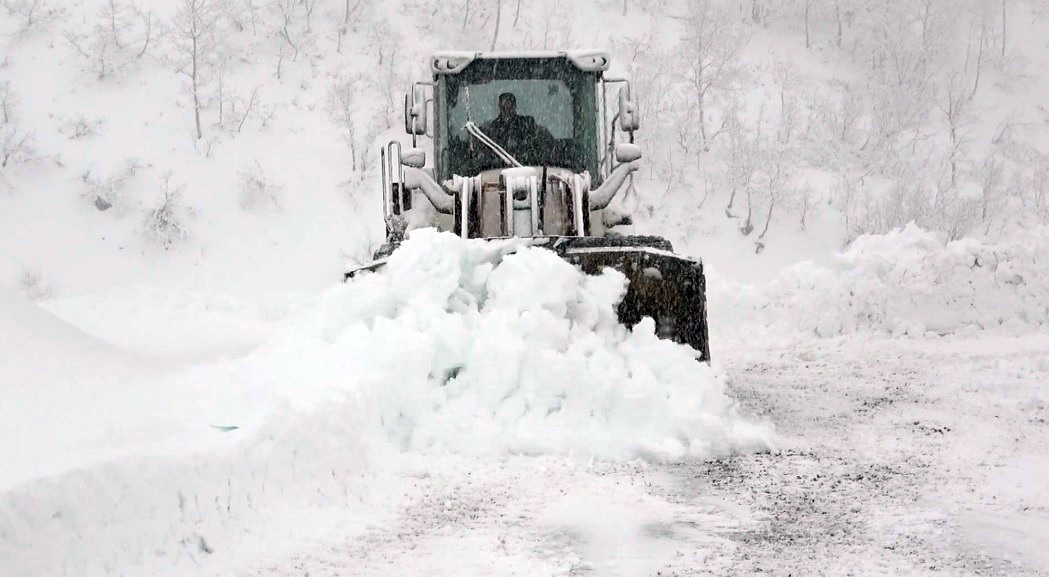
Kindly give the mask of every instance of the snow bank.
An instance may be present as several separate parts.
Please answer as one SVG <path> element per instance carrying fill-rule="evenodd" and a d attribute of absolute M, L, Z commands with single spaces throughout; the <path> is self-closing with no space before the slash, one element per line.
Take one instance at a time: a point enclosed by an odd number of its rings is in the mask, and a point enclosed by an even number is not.
<path fill-rule="evenodd" d="M 0 488 L 0 559 L 7 575 L 212 574 L 321 534 L 346 535 L 363 528 L 370 512 L 394 505 L 405 481 L 391 474 L 413 455 L 454 453 L 488 460 L 512 454 L 548 454 L 609 459 L 673 459 L 768 447 L 771 431 L 739 417 L 718 373 L 695 359 L 692 349 L 655 338 L 651 322 L 630 331 L 617 323 L 614 307 L 625 290 L 625 277 L 613 271 L 590 278 L 548 251 L 513 241 L 486 243 L 420 229 L 398 250 L 383 270 L 330 289 L 246 357 L 168 374 L 96 379 L 91 366 L 77 365 L 72 372 L 38 382 L 34 393 L 5 387 L 3 407 L 18 407 L 31 396 L 36 408 L 17 420 L 4 437 L 25 444 L 50 435 L 73 440 L 65 473 L 46 469 L 47 478 L 27 479 L 38 469 L 19 467 L 21 483 Z M 23 301 L 20 320 L 3 325 L 5 337 L 16 343 L 48 314 Z M 75 342 L 59 334 L 68 328 L 55 319 L 56 328 L 39 341 Z M 52 401 L 66 408 L 56 413 L 45 410 Z M 65 405 L 60 397 L 69 391 L 80 391 Z"/>
<path fill-rule="evenodd" d="M 125 350 L 146 355 L 173 358 L 212 358 L 242 354 L 259 345 L 284 319 L 293 314 L 298 304 L 309 299 L 309 295 L 284 292 L 266 295 L 246 294 L 228 291 L 135 285 L 126 287 L 114 287 L 106 292 L 57 297 L 39 302 L 40 306 L 65 321 L 84 328 L 94 335 Z"/>
<path fill-rule="evenodd" d="M 84 459 L 86 437 L 100 438 L 106 435 L 106 425 L 100 422 L 95 413 L 104 409 L 99 390 L 118 395 L 129 387 L 120 385 L 149 372 L 140 359 L 86 334 L 43 310 L 17 292 L 0 287 L 0 458 L 0 490 L 35 476 L 64 471 L 73 462 Z"/>
<path fill-rule="evenodd" d="M 381 273 L 370 274 L 329 292 L 319 307 L 253 355 L 275 391 L 300 404 L 341 394 L 354 394 L 370 405 L 379 430 L 407 450 L 439 450 L 488 455 L 510 452 L 570 454 L 614 459 L 644 456 L 666 460 L 763 446 L 767 431 L 740 419 L 719 375 L 707 365 L 696 362 L 693 349 L 656 338 L 650 321 L 630 331 L 617 323 L 615 307 L 627 288 L 625 277 L 612 269 L 599 276 L 587 276 L 548 251 L 527 246 L 521 241 L 464 241 L 451 234 L 420 230 L 398 250 Z"/>
<path fill-rule="evenodd" d="M 970 238 L 945 243 L 935 234 L 912 225 L 889 234 L 860 237 L 828 267 L 803 263 L 790 268 L 777 281 L 758 287 L 711 281 L 710 309 L 716 336 L 718 329 L 748 337 L 775 336 L 794 338 L 800 334 L 828 337 L 864 331 L 914 335 L 954 333 L 995 328 L 1027 330 L 1047 325 L 1049 316 L 1049 228 L 1014 232 L 1004 240 L 993 242 Z"/>

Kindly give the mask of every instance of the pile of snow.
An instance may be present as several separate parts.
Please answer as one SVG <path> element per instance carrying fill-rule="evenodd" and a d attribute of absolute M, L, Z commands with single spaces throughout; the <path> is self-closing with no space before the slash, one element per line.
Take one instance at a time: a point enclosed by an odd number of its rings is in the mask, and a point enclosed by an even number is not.
<path fill-rule="evenodd" d="M 106 410 L 106 401 L 122 393 L 133 394 L 136 387 L 128 384 L 150 372 L 143 360 L 88 335 L 41 309 L 17 292 L 0 287 L 0 454 L 4 463 L 0 470 L 0 490 L 32 477 L 62 471 L 70 466 L 70 461 L 83 462 L 88 450 L 105 444 L 104 438 L 115 424 L 99 418 L 99 413 Z"/>
<path fill-rule="evenodd" d="M 696 360 L 693 349 L 655 338 L 651 321 L 629 330 L 617 323 L 615 307 L 625 290 L 625 277 L 613 271 L 589 277 L 548 251 L 515 240 L 487 243 L 421 229 L 396 252 L 384 269 L 330 289 L 246 357 L 159 374 L 97 373 L 86 363 L 35 382 L 32 392 L 15 386 L 0 389 L 10 421 L 3 438 L 46 449 L 34 439 L 64 439 L 69 450 L 64 471 L 60 454 L 50 454 L 46 470 L 28 462 L 30 453 L 4 445 L 3 462 L 12 475 L 0 488 L 0 558 L 11 575 L 196 574 L 206 558 L 211 569 L 247 560 L 263 546 L 287 545 L 324 533 L 346 535 L 363 528 L 372 513 L 393 505 L 404 483 L 395 472 L 419 455 L 458 454 L 487 461 L 511 454 L 541 454 L 606 459 L 671 459 L 767 448 L 772 430 L 739 417 L 719 373 Z M 13 352 L 2 360 L 26 375 L 92 342 L 52 317 L 54 331 L 20 349 L 17 345 L 48 314 L 5 293 L 3 303 L 17 313 L 1 329 Z M 104 348 L 95 358 L 133 366 L 144 358 Z M 16 358 L 39 346 L 50 351 L 46 358 L 18 363 Z"/>
<path fill-rule="evenodd" d="M 902 335 L 945 334 L 1001 328 L 1021 330 L 1042 327 L 1049 323 L 1049 227 L 1017 232 L 995 242 L 969 238 L 949 242 L 912 224 L 889 234 L 860 237 L 827 267 L 804 263 L 788 268 L 778 280 L 758 287 L 711 281 L 710 308 L 714 330 L 737 331 L 750 337 L 776 335 L 787 338 L 808 335 L 830 337 L 864 330 Z"/>
<path fill-rule="evenodd" d="M 373 405 L 378 427 L 401 446 L 413 450 L 445 450 L 468 454 L 551 453 L 613 459 L 643 457 L 674 459 L 762 447 L 768 431 L 739 418 L 722 379 L 712 367 L 696 362 L 693 349 L 656 338 L 651 320 L 629 330 L 618 323 L 615 308 L 627 288 L 625 276 L 611 269 L 599 276 L 587 276 L 549 251 L 527 246 L 526 241 L 465 241 L 449 233 L 420 230 L 396 252 L 381 273 L 365 275 L 328 292 L 318 307 L 272 339 L 248 360 L 269 383 L 269 388 L 300 404 L 350 393 Z"/>

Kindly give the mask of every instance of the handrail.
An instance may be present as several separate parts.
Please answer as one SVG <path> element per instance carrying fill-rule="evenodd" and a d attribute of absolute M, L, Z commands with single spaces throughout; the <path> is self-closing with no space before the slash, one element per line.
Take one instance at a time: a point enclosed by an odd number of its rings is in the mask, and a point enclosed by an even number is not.
<path fill-rule="evenodd" d="M 395 140 L 388 143 L 387 147 L 381 150 L 381 155 L 383 190 L 384 218 L 388 220 L 394 216 L 393 189 L 394 181 L 398 186 L 397 194 L 404 194 L 404 174 L 401 159 L 402 145 Z M 396 173 L 396 181 L 393 180 Z"/>

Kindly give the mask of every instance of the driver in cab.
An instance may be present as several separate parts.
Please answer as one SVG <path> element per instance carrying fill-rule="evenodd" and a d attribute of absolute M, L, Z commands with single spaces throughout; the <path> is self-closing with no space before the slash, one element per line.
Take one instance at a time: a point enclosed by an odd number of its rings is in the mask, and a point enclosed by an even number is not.
<path fill-rule="evenodd" d="M 512 155 L 522 154 L 527 158 L 538 154 L 541 145 L 551 143 L 555 140 L 549 130 L 537 123 L 533 117 L 517 115 L 516 96 L 508 91 L 499 95 L 499 115 L 494 119 L 484 124 L 481 130 Z"/>

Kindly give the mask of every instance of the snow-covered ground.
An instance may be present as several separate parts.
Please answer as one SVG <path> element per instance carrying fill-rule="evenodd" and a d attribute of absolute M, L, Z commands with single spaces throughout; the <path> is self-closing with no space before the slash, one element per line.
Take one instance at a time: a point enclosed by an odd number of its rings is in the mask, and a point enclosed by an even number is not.
<path fill-rule="evenodd" d="M 456 574 L 649 575 L 1046 575 L 1049 568 L 1043 545 L 1049 537 L 1049 498 L 1044 480 L 1047 473 L 1049 337 L 970 338 L 903 343 L 880 337 L 733 351 L 723 362 L 733 378 L 730 390 L 748 411 L 772 419 L 786 440 L 777 450 L 670 464 L 570 462 L 547 458 L 511 458 L 494 462 L 424 461 L 424 472 L 412 478 L 412 494 L 393 519 L 340 543 L 309 549 L 249 571 L 250 575 L 283 575 L 292 570 L 313 575 Z"/>
<path fill-rule="evenodd" d="M 147 575 L 833 575 L 1049 575 L 1049 424 L 1049 230 L 1046 11 L 1034 0 L 767 2 L 726 0 L 461 2 L 292 0 L 215 2 L 202 64 L 200 137 L 174 3 L 169 0 L 0 0 L 0 502 L 0 577 Z M 632 76 L 642 110 L 645 168 L 638 173 L 634 231 L 662 235 L 706 264 L 714 365 L 698 364 L 689 349 L 656 339 L 647 323 L 629 332 L 612 313 L 624 280 L 614 272 L 587 278 L 550 254 L 512 242 L 484 245 L 419 230 L 385 271 L 341 285 L 343 266 L 368 260 L 382 233 L 375 146 L 398 136 L 401 90 L 423 73 L 432 49 L 610 48 L 615 74 Z M 700 107 L 695 62 L 712 82 Z"/>
<path fill-rule="evenodd" d="M 782 280 L 747 295 L 773 327 L 799 323 L 863 271 L 949 261 L 949 255 L 996 252 L 1011 276 L 996 286 L 1025 305 L 979 330 L 895 331 L 922 322 L 927 307 L 891 307 L 891 299 L 937 287 L 923 277 L 867 298 L 866 305 L 898 316 L 826 335 L 806 330 L 772 336 L 714 315 L 715 366 L 698 364 L 688 348 L 657 340 L 644 325 L 631 332 L 616 323 L 613 308 L 625 281 L 616 273 L 588 278 L 550 253 L 511 241 L 489 244 L 421 231 L 397 253 L 387 269 L 290 305 L 250 353 L 208 360 L 125 351 L 87 335 L 15 293 L 4 293 L 3 360 L 11 394 L 3 405 L 4 467 L 0 554 L 12 575 L 77 574 L 323 574 L 438 573 L 749 574 L 760 569 L 775 574 L 1041 574 L 1049 570 L 1043 550 L 1049 499 L 1043 482 L 1049 449 L 1049 340 L 1045 328 L 1046 293 L 1019 291 L 1039 270 L 1021 268 L 1043 252 L 1045 239 L 997 247 L 938 245 L 920 230 L 859 243 L 834 270 L 799 265 Z M 747 314 L 726 291 L 713 289 L 710 307 Z M 261 324 L 258 308 L 226 306 L 218 312 Z M 791 293 L 780 286 L 803 277 L 828 289 Z M 838 307 L 840 322 L 852 322 L 851 307 Z M 228 331 L 229 342 L 244 346 L 240 331 Z M 880 276 L 865 272 L 868 287 Z"/>

